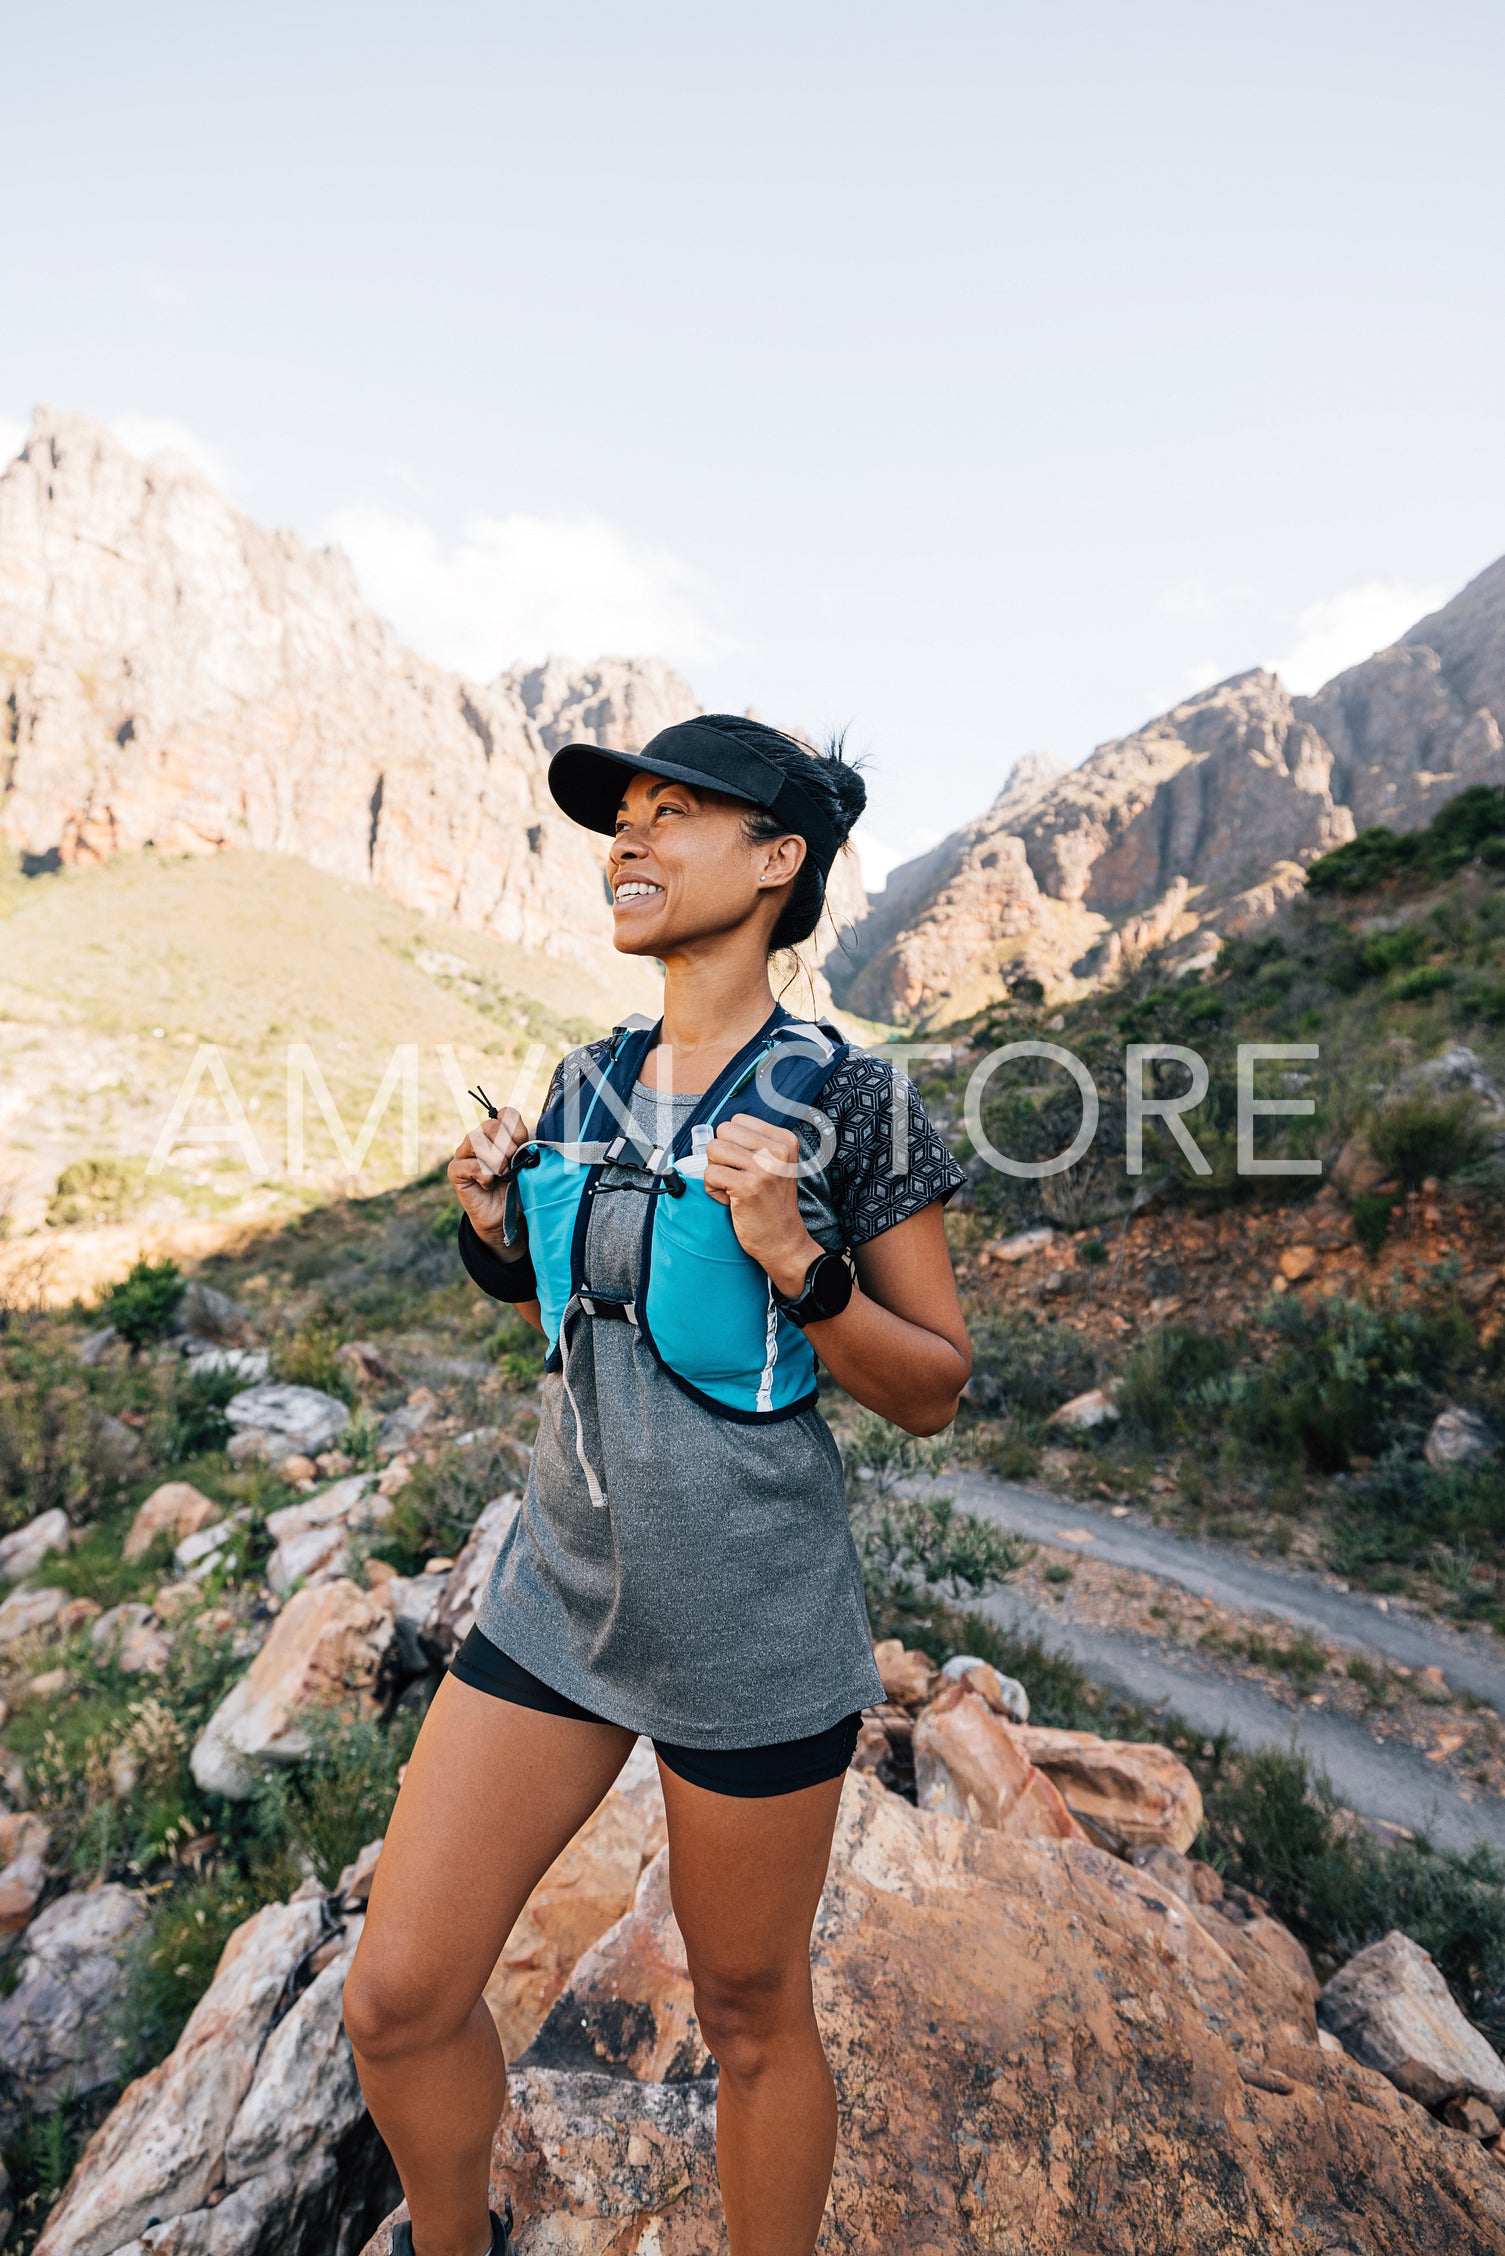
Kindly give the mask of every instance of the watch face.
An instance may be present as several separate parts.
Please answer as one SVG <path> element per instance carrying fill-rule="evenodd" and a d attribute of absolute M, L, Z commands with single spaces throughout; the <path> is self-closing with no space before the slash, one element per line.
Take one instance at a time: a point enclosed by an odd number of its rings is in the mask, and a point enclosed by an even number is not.
<path fill-rule="evenodd" d="M 817 1306 L 823 1315 L 841 1314 L 849 1302 L 851 1291 L 851 1273 L 839 1254 L 827 1253 L 817 1264 L 810 1282 L 807 1298 Z"/>

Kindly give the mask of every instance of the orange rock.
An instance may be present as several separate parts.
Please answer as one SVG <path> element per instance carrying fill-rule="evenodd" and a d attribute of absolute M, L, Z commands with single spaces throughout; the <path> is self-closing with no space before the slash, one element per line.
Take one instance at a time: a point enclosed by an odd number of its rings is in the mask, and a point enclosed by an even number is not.
<path fill-rule="evenodd" d="M 1290 1245 L 1281 1252 L 1278 1263 L 1280 1274 L 1289 1282 L 1298 1282 L 1310 1276 L 1318 1268 L 1319 1256 L 1316 1246 L 1306 1243 Z"/>
<path fill-rule="evenodd" d="M 930 1657 L 918 1649 L 905 1649 L 899 1639 L 889 1639 L 874 1646 L 874 1660 L 887 1697 L 901 1706 L 918 1707 L 927 1697 L 938 1672 Z"/>
<path fill-rule="evenodd" d="M 655 1758 L 646 1743 L 640 1743 L 612 1790 L 538 1884 L 510 1934 L 484 1992 L 508 2059 L 515 2058 L 529 2045 L 557 1995 L 588 1948 L 631 1908 L 645 1867 L 657 1855 L 665 1839 L 665 1815 Z"/>
<path fill-rule="evenodd" d="M 1108 1741 L 1091 1734 L 1026 1725 L 1011 1727 L 1024 1755 L 1055 1783 L 1068 1806 L 1132 1847 L 1161 1844 L 1184 1853 L 1196 1838 L 1203 1820 L 1202 1798 L 1192 1773 L 1170 1750 L 1157 1744 Z"/>
<path fill-rule="evenodd" d="M 1208 1930 L 1237 1931 L 1210 1909 L 1195 1913 L 1128 1866 L 1080 1842 L 1023 1842 L 917 1810 L 855 1772 L 847 1780 L 812 1953 L 816 2007 L 837 2090 L 841 2129 L 824 2243 L 865 2256 L 896 2247 L 942 2256 L 1125 2256 L 1299 2256 L 1309 2246 L 1362 2247 L 1368 2256 L 1498 2256 L 1505 2252 L 1505 2174 L 1479 2142 L 1446 2131 L 1370 2070 L 1320 2047 L 1306 1988 L 1246 1937 L 1230 1952 Z M 636 1907 L 587 1954 L 512 2080 L 512 2105 L 493 2146 L 492 2205 L 513 2199 L 524 2247 L 542 2231 L 550 2248 L 702 2256 L 725 2247 L 689 1983 L 659 1861 L 644 1875 Z M 386 2256 L 391 2220 L 369 2244 L 368 2256 Z"/>
<path fill-rule="evenodd" d="M 1033 1765 L 1019 1744 L 1018 1727 L 1010 1726 L 964 1685 L 952 1684 L 919 1716 L 914 1737 L 916 1784 L 920 1806 L 928 1811 L 963 1818 L 1019 1839 L 1085 1839 L 1054 1785 Z"/>
<path fill-rule="evenodd" d="M 174 1544 L 223 1518 L 223 1508 L 186 1481 L 172 1481 L 160 1485 L 139 1505 L 122 1549 L 122 1558 L 128 1562 L 142 1556 L 154 1541 L 165 1534 Z"/>

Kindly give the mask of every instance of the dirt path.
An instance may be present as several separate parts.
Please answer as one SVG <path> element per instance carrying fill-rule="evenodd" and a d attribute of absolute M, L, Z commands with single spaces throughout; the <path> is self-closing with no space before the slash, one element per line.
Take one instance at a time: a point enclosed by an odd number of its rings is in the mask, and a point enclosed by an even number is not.
<path fill-rule="evenodd" d="M 1488 1631 L 1467 1636 L 1426 1616 L 1341 1590 L 1322 1580 L 1087 1506 L 961 1471 L 945 1479 L 961 1507 L 1004 1524 L 1044 1547 L 1045 1570 L 1034 1569 L 986 1604 L 985 1612 L 1064 1651 L 1095 1679 L 1152 1708 L 1172 1708 L 1209 1737 L 1225 1731 L 1246 1748 L 1299 1745 L 1359 1814 L 1427 1834 L 1439 1846 L 1465 1848 L 1482 1838 L 1505 1851 L 1505 1797 L 1499 1790 L 1499 1715 L 1505 1714 L 1505 1659 Z M 1303 1686 L 1229 1659 L 1230 1637 L 1276 1623 L 1321 1647 L 1317 1678 Z M 1349 1675 L 1347 1660 L 1360 1656 L 1364 1681 L 1382 1680 L 1374 1702 Z M 1216 1608 L 1217 1634 L 1188 1642 Z M 1157 1584 L 1169 1603 L 1146 1607 L 1145 1596 Z M 1067 1560 L 1077 1569 L 1061 1583 Z"/>
<path fill-rule="evenodd" d="M 1040 1635 L 1066 1653 L 1094 1679 L 1153 1709 L 1172 1709 L 1209 1738 L 1225 1731 L 1245 1748 L 1289 1747 L 1294 1741 L 1329 1778 L 1339 1798 L 1366 1818 L 1383 1820 L 1429 1836 L 1435 1846 L 1466 1849 L 1482 1838 L 1505 1852 L 1505 1799 L 1487 1795 L 1468 1801 L 1453 1774 L 1434 1768 L 1414 1747 L 1393 1738 L 1380 1742 L 1356 1720 L 1303 1706 L 1293 1711 L 1259 1688 L 1190 1656 L 1058 1617 L 1008 1588 L 984 1602 L 981 1610 L 1012 1629 Z"/>
<path fill-rule="evenodd" d="M 1223 1604 L 1253 1611 L 1342 1644 L 1380 1654 L 1416 1670 L 1438 1665 L 1452 1689 L 1474 1695 L 1505 1716 L 1505 1654 L 1487 1630 L 1466 1635 L 1393 1599 L 1387 1602 L 1343 1590 L 1317 1576 L 1266 1564 L 1210 1542 L 1173 1535 L 1134 1516 L 1115 1518 L 1110 1512 L 966 1471 L 947 1472 L 943 1484 L 966 1510 L 995 1519 L 1038 1542 L 1068 1546 L 1083 1555 L 1141 1571 Z M 1070 1543 L 1072 1535 L 1085 1535 L 1089 1541 Z"/>

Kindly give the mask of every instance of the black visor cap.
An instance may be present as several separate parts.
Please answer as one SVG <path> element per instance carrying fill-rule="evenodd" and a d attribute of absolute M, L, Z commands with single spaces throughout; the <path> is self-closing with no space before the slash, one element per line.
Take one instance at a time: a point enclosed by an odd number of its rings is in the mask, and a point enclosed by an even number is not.
<path fill-rule="evenodd" d="M 803 837 L 822 866 L 828 869 L 844 839 L 813 797 L 779 767 L 720 730 L 691 720 L 659 732 L 640 753 L 623 753 L 587 745 L 564 746 L 551 759 L 548 778 L 551 793 L 564 813 L 582 826 L 611 836 L 627 782 L 633 774 L 648 773 L 740 799 L 764 809 L 791 833 Z"/>

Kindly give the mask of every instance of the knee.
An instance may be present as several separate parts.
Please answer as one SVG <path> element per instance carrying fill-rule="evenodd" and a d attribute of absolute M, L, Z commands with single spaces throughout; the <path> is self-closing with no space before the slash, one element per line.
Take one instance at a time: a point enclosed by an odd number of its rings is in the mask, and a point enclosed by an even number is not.
<path fill-rule="evenodd" d="M 695 2009 L 701 2033 L 722 2074 L 736 2080 L 755 2078 L 762 2073 L 794 2021 L 803 2021 L 811 2012 L 807 1978 L 799 1981 L 779 1966 L 728 1973 L 699 1971 L 694 1974 Z"/>
<path fill-rule="evenodd" d="M 387 2062 L 424 2049 L 456 2033 L 468 2017 L 475 2001 L 466 1999 L 463 2008 L 406 1972 L 400 1963 L 384 1962 L 377 1953 L 365 1958 L 358 1952 L 343 1987 L 343 2017 L 346 2031 L 356 2055 L 372 2063 Z"/>

